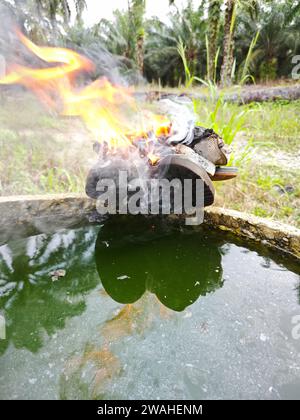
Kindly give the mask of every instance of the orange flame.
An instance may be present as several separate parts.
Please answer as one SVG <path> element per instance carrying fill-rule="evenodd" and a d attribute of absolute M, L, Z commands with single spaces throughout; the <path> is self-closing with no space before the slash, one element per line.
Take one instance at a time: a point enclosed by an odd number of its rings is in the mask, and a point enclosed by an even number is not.
<path fill-rule="evenodd" d="M 151 152 L 149 152 L 147 156 L 149 160 L 149 161 L 153 166 L 157 164 L 160 158 L 159 156 Z"/>
<path fill-rule="evenodd" d="M 104 141 L 112 148 L 116 148 L 131 145 L 133 140 L 140 138 L 147 139 L 151 134 L 157 138 L 170 135 L 171 125 L 169 120 L 164 116 L 156 115 L 148 111 L 140 111 L 130 89 L 113 85 L 105 78 L 99 79 L 82 88 L 75 88 L 75 78 L 81 71 L 90 72 L 96 68 L 91 61 L 75 52 L 66 48 L 39 47 L 25 37 L 22 33 L 18 32 L 18 36 L 24 45 L 41 60 L 55 65 L 50 67 L 37 69 L 18 65 L 13 66 L 8 74 L 0 80 L 0 84 L 20 84 L 31 90 L 40 97 L 40 99 L 48 105 L 57 108 L 58 98 L 61 103 L 63 115 L 81 117 L 95 138 L 100 142 Z"/>

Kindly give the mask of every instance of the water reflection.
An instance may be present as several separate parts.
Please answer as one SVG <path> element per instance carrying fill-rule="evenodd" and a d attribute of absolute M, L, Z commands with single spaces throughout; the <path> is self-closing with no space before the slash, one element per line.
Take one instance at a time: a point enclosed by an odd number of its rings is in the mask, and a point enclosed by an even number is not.
<path fill-rule="evenodd" d="M 4 352 L 11 341 L 18 348 L 25 348 L 36 353 L 43 345 L 45 331 L 49 335 L 54 334 L 56 330 L 64 328 L 67 318 L 81 314 L 85 309 L 84 293 L 94 288 L 99 281 L 94 274 L 93 262 L 94 246 L 97 232 L 93 229 L 88 228 L 71 231 L 62 231 L 51 236 L 45 235 L 40 235 L 25 239 L 15 241 L 0 248 L 0 309 L 4 310 L 7 327 L 7 340 L 0 340 L 0 354 Z M 59 269 L 65 270 L 66 274 L 61 280 L 53 282 L 49 273 Z"/>
<path fill-rule="evenodd" d="M 157 219 L 142 219 L 136 217 L 115 217 L 106 223 L 99 232 L 95 248 L 95 260 L 100 279 L 107 294 L 116 301 L 124 305 L 113 317 L 100 326 L 98 340 L 93 337 L 86 345 L 82 355 L 77 354 L 70 357 L 60 378 L 60 399 L 84 398 L 103 399 L 112 397 L 109 389 L 124 373 L 125 367 L 115 351 L 115 346 L 125 345 L 127 337 L 137 337 L 152 329 L 158 319 L 173 320 L 176 311 L 182 311 L 197 300 L 199 296 L 211 292 L 222 285 L 222 277 L 221 254 L 219 250 L 220 241 L 213 241 L 203 236 L 187 234 Z"/>
<path fill-rule="evenodd" d="M 159 302 L 153 295 L 145 295 L 137 302 L 133 304 L 127 304 L 120 308 L 114 316 L 98 326 L 98 334 L 91 336 L 90 340 L 86 342 L 83 350 L 81 354 L 75 353 L 71 354 L 66 363 L 60 377 L 59 386 L 59 397 L 64 400 L 85 399 L 111 399 L 112 397 L 108 390 L 112 384 L 117 383 L 117 380 L 124 375 L 126 368 L 122 362 L 122 358 L 120 358 L 115 346 L 120 346 L 125 350 L 127 346 L 128 337 L 133 338 L 143 335 L 154 327 L 155 320 L 168 317 L 167 309 L 162 311 L 163 306 Z"/>
<path fill-rule="evenodd" d="M 159 384 L 161 392 L 170 373 L 169 383 L 176 383 L 177 370 L 181 376 L 185 365 L 201 356 L 194 369 L 196 379 L 203 360 L 202 372 L 210 362 L 210 371 L 215 372 L 215 358 L 204 357 L 206 348 L 218 348 L 221 361 L 224 348 L 243 354 L 246 359 L 254 353 L 248 350 L 248 342 L 258 347 L 269 344 L 260 338 L 265 320 L 255 314 L 258 307 L 265 308 L 265 302 L 271 301 L 265 313 L 266 319 L 273 319 L 272 314 L 280 308 L 287 320 L 278 336 L 280 340 L 291 334 L 291 319 L 289 307 L 295 299 L 295 291 L 284 290 L 295 286 L 295 277 L 291 279 L 292 285 L 276 279 L 286 279 L 280 267 L 270 265 L 267 254 L 265 261 L 257 254 L 227 243 L 223 235 L 183 230 L 155 219 L 135 218 L 113 218 L 101 228 L 89 228 L 60 232 L 54 235 L 42 235 L 12 242 L 0 248 L 0 311 L 6 316 L 8 340 L 0 340 L 0 356 L 10 344 L 18 349 L 27 349 L 36 354 L 11 349 L 1 359 L 3 373 L 0 388 L 5 389 L 12 369 L 21 376 L 26 390 L 28 378 L 19 366 L 31 364 L 27 372 L 36 371 L 30 378 L 42 378 L 44 371 L 39 363 L 44 359 L 44 368 L 57 361 L 55 384 L 59 397 L 64 399 L 121 398 L 130 396 L 132 382 L 143 374 L 142 386 L 153 379 L 153 390 Z M 222 287 L 222 262 L 231 278 L 221 292 L 208 299 L 199 299 L 198 304 L 184 314 L 178 313 L 193 304 L 199 297 Z M 244 285 L 244 277 L 249 298 L 245 310 L 245 323 L 238 322 L 231 337 L 232 320 L 241 318 L 240 298 Z M 161 375 L 147 375 L 160 360 L 163 354 L 165 369 Z M 44 388 L 35 389 L 36 395 L 46 395 L 51 385 L 50 377 L 44 381 Z M 49 273 L 61 269 L 67 271 L 65 276 L 53 282 Z M 65 329 L 56 339 L 52 335 L 60 329 Z M 227 317 L 225 332 L 219 327 Z M 250 338 L 243 345 L 245 330 Z M 174 357 L 174 363 L 170 369 L 167 362 Z M 68 319 L 77 315 L 81 316 L 67 324 Z M 208 333 L 214 325 L 218 334 Z M 291 347 L 282 347 L 289 354 L 296 340 Z M 274 321 L 275 337 L 279 324 Z M 269 293 L 273 283 L 276 294 Z M 18 386 L 11 381 L 9 390 Z M 223 313 L 214 309 L 223 305 Z M 230 302 L 230 308 L 224 306 L 223 302 Z M 262 287 L 267 280 L 270 288 Z"/>
<path fill-rule="evenodd" d="M 104 289 L 111 298 L 122 304 L 131 304 L 138 301 L 148 290 L 166 307 L 175 311 L 181 311 L 196 301 L 198 297 L 214 290 L 222 285 L 221 255 L 215 242 L 208 244 L 206 239 L 195 235 L 187 235 L 161 222 L 134 217 L 122 219 L 114 218 L 103 226 L 97 238 L 98 229 L 88 228 L 59 232 L 53 235 L 39 235 L 24 239 L 16 240 L 0 247 L 0 310 L 4 312 L 7 326 L 7 340 L 0 340 L 0 355 L 12 342 L 16 348 L 24 348 L 36 353 L 43 345 L 46 335 L 51 336 L 59 329 L 63 329 L 68 318 L 82 314 L 86 307 L 85 294 L 95 288 L 101 279 Z M 49 273 L 62 269 L 67 274 L 54 283 Z M 125 309 L 124 317 L 129 323 L 133 313 Z M 95 261 L 99 277 L 95 272 Z M 117 321 L 109 325 L 120 325 Z"/>
<path fill-rule="evenodd" d="M 168 308 L 177 311 L 181 311 L 196 301 L 200 295 L 205 295 L 222 286 L 222 275 L 221 254 L 219 250 L 220 243 L 210 240 L 204 236 L 184 233 L 158 221 L 143 219 L 142 224 L 140 219 L 136 217 L 127 219 L 115 218 L 106 223 L 100 231 L 96 242 L 95 257 L 97 269 L 104 288 L 111 298 L 122 304 L 130 304 L 135 302 L 139 299 L 148 291 L 156 295 L 160 302 Z"/>

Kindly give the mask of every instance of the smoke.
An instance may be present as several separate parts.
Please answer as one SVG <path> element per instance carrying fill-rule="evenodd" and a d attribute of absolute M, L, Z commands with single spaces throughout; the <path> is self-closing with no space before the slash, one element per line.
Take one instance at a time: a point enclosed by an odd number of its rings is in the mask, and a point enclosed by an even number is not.
<path fill-rule="evenodd" d="M 196 124 L 196 116 L 193 107 L 193 103 L 189 98 L 185 97 L 175 97 L 172 100 L 168 99 L 162 99 L 159 103 L 161 111 L 166 113 L 169 117 L 172 122 L 173 134 L 168 140 L 168 144 L 173 144 L 182 143 L 187 145 L 191 144 L 194 139 L 194 128 Z"/>
<path fill-rule="evenodd" d="M 146 83 L 137 70 L 133 62 L 125 57 L 111 54 L 93 32 L 90 28 L 85 28 L 81 25 L 68 27 L 61 22 L 55 25 L 43 14 L 38 11 L 30 2 L 25 1 L 16 5 L 12 2 L 0 3 L 0 17 L 1 21 L 0 32 L 0 55 L 5 57 L 7 63 L 22 64 L 30 65 L 33 67 L 37 65 L 41 66 L 41 62 L 29 53 L 20 42 L 16 34 L 16 27 L 18 29 L 36 43 L 40 45 L 47 45 L 70 48 L 90 59 L 95 64 L 96 70 L 91 76 L 92 81 L 100 77 L 105 77 L 111 82 L 126 86 Z"/>
<path fill-rule="evenodd" d="M 107 78 L 111 83 L 125 86 L 140 85 L 145 84 L 146 82 L 135 67 L 134 63 L 130 60 L 124 57 L 114 55 L 107 50 L 101 42 L 94 43 L 91 45 L 83 47 L 79 47 L 75 44 L 71 42 L 67 42 L 65 46 L 76 51 L 90 59 L 95 64 L 96 68 L 92 78 L 96 79 L 102 77 Z"/>
<path fill-rule="evenodd" d="M 48 157 L 49 165 L 47 172 L 50 176 L 49 186 L 53 188 L 52 171 L 54 165 L 56 174 L 65 171 L 68 175 L 59 175 L 59 179 L 65 177 L 77 176 L 77 172 L 65 158 L 65 151 L 69 149 L 71 157 L 76 149 L 81 159 L 77 163 L 81 164 L 83 169 L 87 172 L 87 166 L 92 166 L 91 173 L 97 173 L 98 178 L 108 177 L 115 178 L 119 170 L 127 171 L 130 179 L 139 179 L 144 180 L 145 189 L 150 177 L 163 178 L 168 171 L 167 158 L 163 166 L 155 165 L 149 161 L 149 155 L 163 159 L 175 153 L 173 145 L 181 142 L 188 144 L 192 143 L 195 118 L 191 103 L 185 98 L 164 99 L 151 104 L 145 102 L 143 96 L 135 97 L 134 113 L 126 100 L 120 109 L 120 115 L 130 121 L 128 125 L 142 127 L 145 119 L 145 115 L 149 115 L 150 120 L 153 113 L 167 115 L 172 123 L 172 136 L 166 134 L 159 136 L 151 129 L 147 132 L 133 139 L 133 144 L 125 150 L 105 149 L 106 138 L 97 139 L 94 131 L 84 133 L 79 129 L 82 134 L 79 145 L 72 139 L 78 136 L 76 125 L 71 137 L 66 141 L 64 137 L 69 137 L 70 129 L 57 141 L 58 151 Z M 17 10 L 11 7 L 1 5 L 0 10 L 1 21 L 5 23 L 0 28 L 0 53 L 5 59 L 9 68 L 10 64 L 17 64 L 39 69 L 58 65 L 44 62 L 27 49 L 21 42 L 15 31 L 17 25 L 38 45 L 49 45 L 59 47 L 66 47 L 75 51 L 91 60 L 95 65 L 95 70 L 91 73 L 84 73 L 76 80 L 78 89 L 88 85 L 97 79 L 105 77 L 115 86 L 129 86 L 143 80 L 129 59 L 111 54 L 99 41 L 92 37 L 90 42 L 84 42 L 77 38 L 71 30 L 62 36 L 49 30 L 50 22 L 43 18 L 39 23 L 39 15 L 26 8 Z M 92 150 L 91 143 L 99 139 L 102 145 L 96 154 Z M 97 118 L 97 112 L 93 112 L 93 118 Z M 76 112 L 68 114 L 76 117 Z M 59 155 L 64 158 L 56 161 Z M 69 176 L 68 171 L 73 173 Z"/>

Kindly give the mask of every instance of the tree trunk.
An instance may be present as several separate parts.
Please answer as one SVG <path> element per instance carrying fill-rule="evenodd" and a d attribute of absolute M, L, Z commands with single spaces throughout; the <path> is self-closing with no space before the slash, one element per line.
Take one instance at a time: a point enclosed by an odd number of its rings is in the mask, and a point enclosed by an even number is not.
<path fill-rule="evenodd" d="M 208 80 L 215 80 L 215 61 L 217 50 L 217 45 L 219 28 L 221 7 L 221 0 L 209 0 L 208 23 L 208 63 L 207 68 L 208 72 L 207 77 Z"/>
<path fill-rule="evenodd" d="M 146 6 L 145 0 L 128 0 L 128 8 L 132 23 L 135 36 L 135 47 L 136 63 L 141 73 L 143 74 L 144 66 L 144 38 L 145 34 L 144 25 L 144 17 Z"/>
<path fill-rule="evenodd" d="M 252 102 L 263 102 L 280 100 L 284 100 L 291 101 L 300 99 L 300 85 L 293 85 L 291 86 L 280 86 L 260 88 L 254 88 L 246 89 L 238 94 L 233 94 L 225 95 L 224 100 L 230 102 L 241 104 L 248 104 Z"/>
<path fill-rule="evenodd" d="M 236 0 L 227 0 L 226 5 L 225 15 L 224 32 L 223 55 L 223 62 L 221 70 L 221 86 L 227 86 L 231 85 L 232 81 L 231 75 L 232 71 L 233 63 L 234 59 L 233 58 L 234 45 L 233 34 L 233 29 L 235 14 Z"/>
<path fill-rule="evenodd" d="M 137 41 L 136 47 L 137 65 L 139 70 L 142 75 L 144 71 L 144 37 L 143 35 L 139 35 Z"/>
<path fill-rule="evenodd" d="M 279 100 L 293 101 L 300 99 L 300 83 L 295 85 L 287 86 L 261 87 L 250 86 L 245 88 L 237 93 L 233 93 L 222 95 L 222 100 L 231 103 L 235 103 L 239 105 L 248 104 L 254 102 L 269 102 Z M 146 97 L 148 101 L 153 101 L 164 98 L 168 98 L 171 99 L 177 96 L 173 93 L 169 92 L 152 91 L 145 93 L 139 92 L 136 97 Z M 187 97 L 205 102 L 210 101 L 210 98 L 206 95 L 195 93 L 186 94 Z M 216 95 L 215 100 L 219 99 L 219 95 Z"/>

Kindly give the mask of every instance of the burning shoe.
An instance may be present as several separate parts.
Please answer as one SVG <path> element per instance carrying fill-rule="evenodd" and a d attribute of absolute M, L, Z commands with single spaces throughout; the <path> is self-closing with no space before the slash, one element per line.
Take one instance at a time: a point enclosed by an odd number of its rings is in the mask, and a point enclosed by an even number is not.
<path fill-rule="evenodd" d="M 141 158 L 147 156 L 147 163 L 142 162 L 142 165 L 148 165 L 149 172 L 147 176 L 157 178 L 163 178 L 168 180 L 179 179 L 183 184 L 185 180 L 190 179 L 193 183 L 193 189 L 197 179 L 202 179 L 204 186 L 204 207 L 210 206 L 214 203 L 215 191 L 212 181 L 218 181 L 231 179 L 237 176 L 237 169 L 232 167 L 222 167 L 216 165 L 226 165 L 231 151 L 219 136 L 213 130 L 195 126 L 191 129 L 185 130 L 186 136 L 180 141 L 176 132 L 174 141 L 173 136 L 163 136 L 159 141 L 169 145 L 168 152 L 166 155 L 165 149 L 161 156 L 154 153 L 145 152 L 145 148 L 149 147 L 148 141 L 144 144 L 142 139 L 133 142 L 139 152 Z M 88 176 L 86 184 L 86 192 L 89 197 L 96 199 L 102 195 L 101 191 L 97 191 L 97 185 L 100 180 L 109 177 L 116 179 L 117 171 L 122 170 L 126 170 L 128 157 L 120 158 L 120 154 L 109 162 L 111 158 L 103 159 L 103 146 L 98 143 L 93 147 L 100 157 L 102 164 L 97 163 L 91 170 Z M 138 176 L 141 172 L 136 162 L 133 164 L 134 159 L 131 159 L 130 172 L 129 177 L 132 179 Z M 193 191 L 193 206 L 195 203 L 195 191 Z M 103 162 L 108 163 L 103 166 Z"/>

